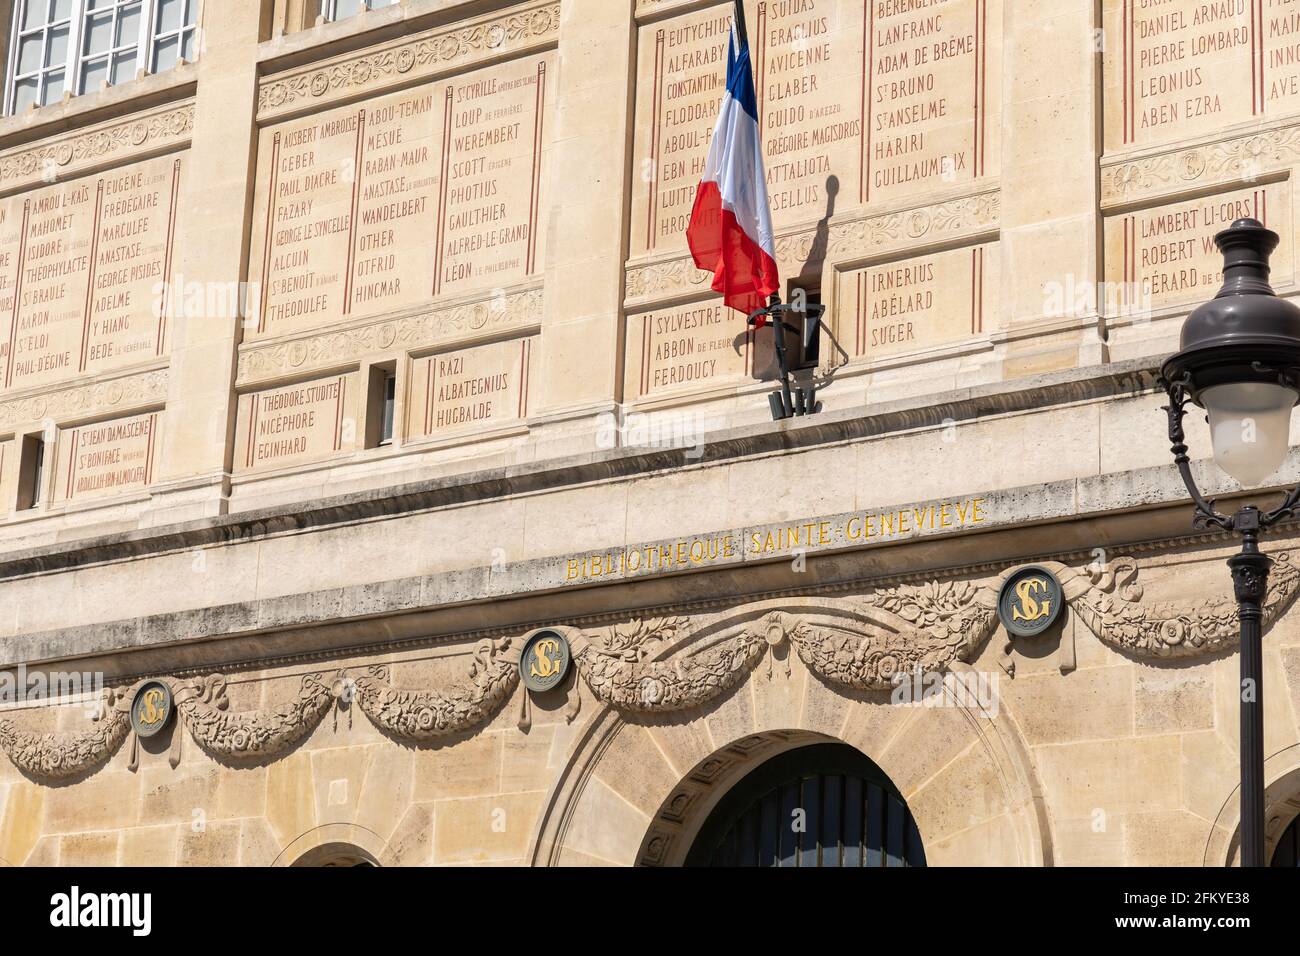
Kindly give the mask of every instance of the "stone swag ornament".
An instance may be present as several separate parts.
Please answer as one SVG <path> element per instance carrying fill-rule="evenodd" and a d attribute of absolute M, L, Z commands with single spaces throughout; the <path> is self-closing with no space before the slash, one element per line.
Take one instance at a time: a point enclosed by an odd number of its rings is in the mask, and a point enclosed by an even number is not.
<path fill-rule="evenodd" d="M 860 597 L 809 596 L 769 599 L 707 614 L 641 618 L 589 629 L 560 626 L 478 641 L 463 676 L 438 687 L 404 688 L 393 675 L 400 664 L 361 665 L 303 675 L 293 697 L 268 708 L 232 713 L 223 674 L 184 679 L 155 678 L 105 690 L 89 729 L 41 734 L 24 729 L 22 714 L 0 717 L 0 748 L 28 778 L 55 783 L 88 773 L 114 755 L 132 733 L 131 710 L 137 691 L 150 682 L 169 686 L 176 711 L 168 762 L 178 766 L 184 733 L 214 759 L 233 764 L 266 762 L 286 753 L 316 729 L 325 716 L 359 709 L 376 728 L 399 743 L 419 745 L 471 733 L 491 720 L 521 685 L 520 658 L 527 640 L 548 630 L 566 640 L 577 677 L 546 692 L 565 694 L 564 718 L 571 722 L 580 713 L 580 681 L 596 701 L 632 720 L 699 709 L 735 690 L 764 660 L 769 681 L 779 666 L 788 675 L 791 652 L 822 681 L 854 692 L 890 691 L 905 674 L 945 672 L 954 665 L 973 663 L 998 627 L 997 601 L 1004 582 L 1031 566 L 1054 574 L 1068 607 L 1099 640 L 1122 653 L 1145 662 L 1205 657 L 1235 648 L 1239 636 L 1235 598 L 1226 594 L 1189 602 L 1146 602 L 1136 558 L 1124 556 L 1078 568 L 1051 561 L 1010 568 L 998 576 L 976 580 L 955 579 L 880 588 Z M 1263 607 L 1263 627 L 1271 626 L 1295 601 L 1300 572 L 1290 552 L 1277 553 Z M 1073 640 L 1061 633 L 1061 672 L 1074 668 Z M 1013 640 L 1008 641 L 997 662 L 1014 679 Z M 530 731 L 529 691 L 523 691 L 518 728 Z M 129 770 L 138 767 L 138 740 L 133 739 Z"/>

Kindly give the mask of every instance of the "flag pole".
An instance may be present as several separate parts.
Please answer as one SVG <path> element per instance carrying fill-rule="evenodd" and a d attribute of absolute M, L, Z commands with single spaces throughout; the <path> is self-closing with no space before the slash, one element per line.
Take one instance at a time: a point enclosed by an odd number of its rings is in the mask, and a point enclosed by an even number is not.
<path fill-rule="evenodd" d="M 780 292 L 773 292 L 770 297 L 766 308 L 760 310 L 751 317 L 751 322 L 759 314 L 765 315 L 771 319 L 774 336 L 774 344 L 781 380 L 781 390 L 780 397 L 773 395 L 775 413 L 775 402 L 779 401 L 782 405 L 782 418 L 787 417 L 794 413 L 795 407 L 792 399 L 789 369 L 784 340 L 785 331 L 789 326 L 784 322 Z M 748 45 L 744 0 L 734 0 L 734 21 L 738 42 L 743 48 Z M 762 82 L 761 78 L 756 77 L 755 82 Z"/>
<path fill-rule="evenodd" d="M 741 46 L 747 46 L 748 42 L 744 0 L 734 0 L 733 19 L 738 40 Z M 779 293 L 775 293 L 769 299 L 768 308 L 779 305 L 781 301 Z M 756 77 L 755 82 L 761 82 L 761 78 Z"/>

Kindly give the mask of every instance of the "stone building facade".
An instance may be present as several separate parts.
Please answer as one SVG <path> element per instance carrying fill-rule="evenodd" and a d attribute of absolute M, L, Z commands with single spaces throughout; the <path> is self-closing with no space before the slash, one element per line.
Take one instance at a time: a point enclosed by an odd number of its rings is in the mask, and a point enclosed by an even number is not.
<path fill-rule="evenodd" d="M 11 694 L 0 712 L 0 859 L 9 864 L 677 864 L 692 860 L 734 796 L 776 759 L 839 743 L 870 759 L 875 781 L 907 815 L 908 859 L 933 865 L 1228 864 L 1237 856 L 1237 635 L 1225 536 L 1192 531 L 1186 494 L 1171 463 L 1155 373 L 1189 310 L 1218 289 L 1214 232 L 1248 214 L 1282 235 L 1272 274 L 1282 295 L 1295 292 L 1294 177 L 1300 166 L 1300 1 L 746 0 L 784 293 L 818 296 L 827 309 L 819 355 L 795 374 L 818 385 L 816 414 L 772 422 L 772 339 L 722 307 L 687 253 L 683 232 L 718 106 L 731 4 L 709 0 L 260 0 L 190 0 L 177 27 L 165 1 L 113 9 L 141 38 L 88 58 L 102 25 L 80 0 L 31 14 L 20 0 L 4 0 L 9 75 L 0 136 L 0 345 L 0 669 Z M 1289 524 L 1265 541 L 1275 564 L 1264 641 L 1269 842 L 1279 847 L 1300 810 L 1300 563 Z M 1029 565 L 1052 572 L 1066 606 L 1040 636 L 1010 637 L 995 607 L 1003 583 Z M 563 638 L 571 669 L 553 690 L 524 687 L 520 654 L 541 630 Z M 1198 477 L 1227 503 L 1240 489 L 1212 466 L 1205 424 L 1188 420 Z M 169 721 L 152 736 L 131 721 L 145 681 L 165 688 Z M 1271 484 L 1300 481 L 1294 455 Z M 48 676 L 52 700 L 20 692 Z M 857 834 L 868 863 L 883 848 Z"/>

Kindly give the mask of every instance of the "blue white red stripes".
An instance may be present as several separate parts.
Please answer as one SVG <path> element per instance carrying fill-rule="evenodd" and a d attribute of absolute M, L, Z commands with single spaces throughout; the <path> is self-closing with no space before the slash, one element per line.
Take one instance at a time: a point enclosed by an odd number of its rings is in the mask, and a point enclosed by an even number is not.
<path fill-rule="evenodd" d="M 698 269 L 714 273 L 713 289 L 723 294 L 725 305 L 747 314 L 765 307 L 770 296 L 780 287 L 761 147 L 754 81 L 748 44 L 742 40 L 738 53 L 734 29 L 729 43 L 727 86 L 687 232 L 688 243 Z"/>

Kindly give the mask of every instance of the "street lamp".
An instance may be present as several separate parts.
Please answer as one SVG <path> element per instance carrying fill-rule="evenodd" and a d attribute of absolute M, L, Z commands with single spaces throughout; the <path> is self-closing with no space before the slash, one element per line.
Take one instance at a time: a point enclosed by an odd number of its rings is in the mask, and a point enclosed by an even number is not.
<path fill-rule="evenodd" d="M 1197 488 L 1191 472 L 1182 423 L 1188 400 L 1205 409 L 1211 430 L 1214 461 L 1245 488 L 1259 486 L 1281 466 L 1288 453 L 1291 412 L 1300 399 L 1300 307 L 1275 295 L 1269 283 L 1269 257 L 1279 244 L 1279 236 L 1254 219 L 1240 219 L 1214 237 L 1224 260 L 1224 284 L 1215 298 L 1193 310 L 1181 329 L 1181 350 L 1162 365 L 1160 383 L 1169 395 L 1168 430 L 1175 462 L 1195 506 L 1194 528 L 1215 527 L 1241 535 L 1242 551 L 1228 560 L 1239 610 L 1241 695 L 1240 724 L 1241 809 L 1241 865 L 1265 866 L 1261 622 L 1271 560 L 1257 548 L 1260 533 L 1300 508 L 1300 486 L 1295 487 L 1280 505 L 1267 513 L 1247 504 L 1231 516 L 1220 514 Z"/>

